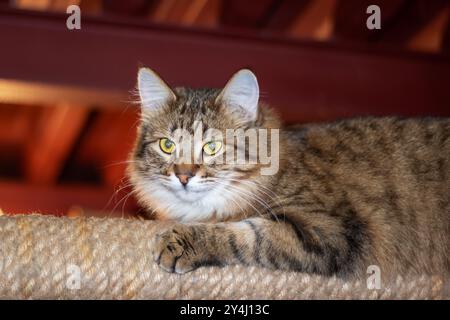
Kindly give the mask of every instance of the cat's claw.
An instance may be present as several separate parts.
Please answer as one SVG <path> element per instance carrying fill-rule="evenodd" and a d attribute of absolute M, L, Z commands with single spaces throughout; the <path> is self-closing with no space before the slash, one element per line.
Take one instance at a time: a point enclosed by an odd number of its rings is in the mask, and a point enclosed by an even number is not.
<path fill-rule="evenodd" d="M 195 251 L 192 246 L 191 242 L 185 234 L 186 230 L 179 230 L 184 228 L 174 227 L 160 234 L 156 235 L 153 245 L 153 257 L 156 263 L 165 271 L 172 273 L 184 274 L 195 269 Z"/>

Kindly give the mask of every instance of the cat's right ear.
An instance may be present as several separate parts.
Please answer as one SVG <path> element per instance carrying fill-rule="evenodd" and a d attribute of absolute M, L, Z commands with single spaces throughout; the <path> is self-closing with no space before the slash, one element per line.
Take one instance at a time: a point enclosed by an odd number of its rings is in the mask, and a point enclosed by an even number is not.
<path fill-rule="evenodd" d="M 249 69 L 242 69 L 233 75 L 233 76 L 228 82 L 225 87 L 216 99 L 216 104 L 221 102 L 239 112 L 249 120 L 253 121 L 257 118 L 259 95 L 259 88 L 256 76 Z"/>
<path fill-rule="evenodd" d="M 166 83 L 152 70 L 148 68 L 140 68 L 138 74 L 138 78 L 137 82 L 140 99 L 143 110 L 151 111 L 156 109 L 164 105 L 168 102 L 176 99 L 176 96 Z"/>

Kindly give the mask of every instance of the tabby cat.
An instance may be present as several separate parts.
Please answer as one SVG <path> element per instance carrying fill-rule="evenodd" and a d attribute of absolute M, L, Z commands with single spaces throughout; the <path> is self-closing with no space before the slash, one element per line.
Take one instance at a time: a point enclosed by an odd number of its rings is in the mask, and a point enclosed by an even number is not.
<path fill-rule="evenodd" d="M 410 272 L 418 274 L 433 274 L 450 271 L 450 118 L 405 119 L 393 118 L 366 118 L 284 128 L 273 110 L 259 102 L 258 80 L 250 70 L 242 70 L 236 73 L 222 90 L 178 88 L 172 90 L 149 68 L 141 68 L 138 75 L 138 87 L 141 107 L 141 122 L 129 169 L 129 176 L 138 199 L 153 219 L 170 221 L 155 239 L 153 256 L 157 264 L 168 272 L 185 273 L 201 266 L 240 264 L 342 277 L 363 275 L 371 264 L 378 266 L 384 274 Z M 173 133 L 180 128 L 193 135 L 197 124 L 222 131 L 229 129 L 266 129 L 271 132 L 279 128 L 279 168 L 275 174 L 262 175 L 260 163 L 233 164 L 216 161 L 225 152 L 225 146 L 236 142 L 201 137 L 201 145 L 193 155 L 198 161 L 179 161 L 181 140 Z"/>

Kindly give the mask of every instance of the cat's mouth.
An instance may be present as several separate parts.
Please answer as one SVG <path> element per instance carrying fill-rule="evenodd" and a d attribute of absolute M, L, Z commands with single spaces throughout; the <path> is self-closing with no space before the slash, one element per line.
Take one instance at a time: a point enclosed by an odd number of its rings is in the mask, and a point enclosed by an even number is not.
<path fill-rule="evenodd" d="M 170 187 L 175 196 L 176 196 L 182 200 L 185 201 L 193 202 L 207 196 L 213 189 L 213 187 L 208 187 L 200 186 L 202 187 L 194 186 L 190 186 L 189 184 L 183 187 L 180 183 L 180 185 Z"/>
<path fill-rule="evenodd" d="M 179 198 L 184 201 L 193 202 L 205 197 L 209 192 L 210 190 L 205 189 L 197 190 L 191 188 L 192 190 L 188 189 L 190 188 L 187 188 L 183 189 L 179 189 L 174 191 L 174 194 Z"/>

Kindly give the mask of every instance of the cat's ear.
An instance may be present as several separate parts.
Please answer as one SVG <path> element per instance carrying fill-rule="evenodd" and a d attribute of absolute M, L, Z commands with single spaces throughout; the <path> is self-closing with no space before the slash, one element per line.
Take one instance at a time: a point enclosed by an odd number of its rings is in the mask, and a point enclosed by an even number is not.
<path fill-rule="evenodd" d="M 239 109 L 249 120 L 254 121 L 257 117 L 259 94 L 259 88 L 256 76 L 248 69 L 242 69 L 233 75 L 217 98 L 215 103 L 222 103 L 229 107 Z"/>
<path fill-rule="evenodd" d="M 176 97 L 172 90 L 169 87 L 155 72 L 148 68 L 140 68 L 138 74 L 138 79 L 137 83 L 141 104 L 144 110 L 154 110 L 162 106 L 168 102 L 176 99 Z"/>

